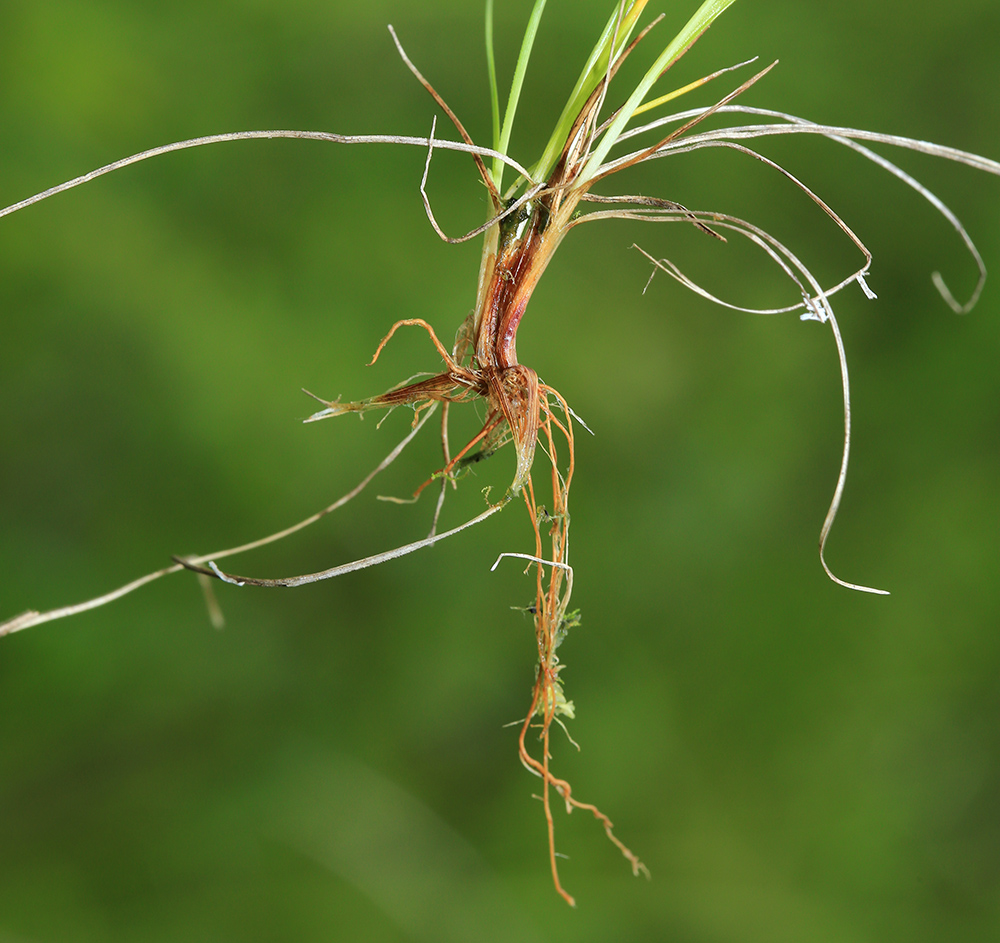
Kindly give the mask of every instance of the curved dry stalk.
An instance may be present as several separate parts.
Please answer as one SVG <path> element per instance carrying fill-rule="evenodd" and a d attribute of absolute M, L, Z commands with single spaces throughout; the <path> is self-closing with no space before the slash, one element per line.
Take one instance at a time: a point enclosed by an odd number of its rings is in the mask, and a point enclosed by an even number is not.
<path fill-rule="evenodd" d="M 932 272 L 932 280 L 940 295 L 956 314 L 966 314 L 974 308 L 985 285 L 987 273 L 984 261 L 976 246 L 964 226 L 953 211 L 937 196 L 912 176 L 884 157 L 849 139 L 830 136 L 829 139 L 855 150 L 905 183 L 922 196 L 942 215 L 962 239 L 978 270 L 977 283 L 967 302 L 959 303 L 947 286 L 939 272 Z M 709 140 L 689 144 L 672 153 L 685 153 L 706 147 L 723 146 L 746 153 L 774 166 L 789 177 L 787 171 L 748 148 L 731 141 Z"/>
<path fill-rule="evenodd" d="M 870 251 L 862 241 L 839 215 L 817 194 L 801 180 L 781 165 L 750 148 L 731 141 L 720 141 L 692 145 L 692 149 L 702 146 L 723 146 L 737 151 L 753 158 L 782 174 L 813 201 L 847 236 L 862 253 L 865 257 L 866 263 L 861 272 L 867 272 L 872 262 L 872 255 Z"/>
<path fill-rule="evenodd" d="M 686 287 L 715 303 L 732 310 L 757 314 L 782 314 L 804 309 L 801 319 L 823 320 L 816 312 L 816 305 L 809 292 L 793 270 L 797 261 L 787 248 L 761 229 L 746 221 L 721 213 L 697 211 L 687 211 L 683 214 L 667 213 L 650 213 L 639 211 L 616 210 L 612 211 L 599 211 L 579 218 L 574 222 L 581 223 L 597 218 L 604 219 L 613 218 L 644 222 L 667 223 L 671 222 L 690 223 L 701 218 L 710 219 L 719 228 L 728 229 L 743 235 L 767 253 L 771 258 L 796 285 L 803 299 L 796 304 L 778 308 L 748 308 L 725 302 L 690 280 L 674 265 L 667 260 L 656 260 L 640 249 L 647 257 Z M 860 274 L 859 270 L 833 288 L 820 292 L 828 297 L 857 279 Z"/>
<path fill-rule="evenodd" d="M 225 582 L 241 587 L 247 585 L 266 587 L 295 587 L 321 581 L 378 565 L 428 547 L 457 534 L 484 521 L 505 507 L 510 498 L 504 497 L 477 516 L 450 530 L 386 551 L 313 573 L 291 577 L 272 579 L 241 576 L 225 573 L 218 568 L 213 559 L 198 558 L 208 563 L 206 568 L 190 560 L 175 559 L 182 567 L 207 576 L 213 576 Z"/>
<path fill-rule="evenodd" d="M 723 300 L 686 276 L 675 263 L 666 258 L 657 259 L 636 244 L 632 246 L 653 263 L 654 269 L 643 290 L 644 294 L 657 270 L 664 271 L 685 287 L 714 304 L 736 312 L 763 315 L 771 315 L 787 313 L 802 309 L 809 310 L 809 303 L 806 299 L 798 303 L 780 308 L 754 308 L 739 305 Z M 793 271 L 779 253 L 750 230 L 744 230 L 734 224 L 727 224 L 726 228 L 743 234 L 765 252 L 799 288 L 804 299 L 808 294 Z M 682 222 L 685 220 L 653 219 L 646 217 L 623 217 L 649 222 Z M 826 295 L 833 294 L 832 290 Z"/>
<path fill-rule="evenodd" d="M 547 566 L 560 568 L 568 572 L 572 579 L 572 568 L 566 563 L 548 560 L 542 558 L 534 555 L 518 552 L 502 552 L 491 567 L 489 572 L 494 572 L 502 560 L 506 558 L 516 558 L 525 559 L 543 566 Z"/>
<path fill-rule="evenodd" d="M 857 142 L 881 143 L 945 159 L 1000 176 L 1000 162 L 961 150 L 907 137 L 821 124 L 776 110 L 730 104 L 717 109 L 717 114 L 747 114 L 780 119 L 788 123 L 739 126 L 707 131 L 666 146 L 651 157 L 659 157 L 688 152 L 712 142 L 719 143 L 785 134 L 815 134 L 850 148 L 881 167 L 916 191 L 939 212 L 959 235 L 977 266 L 979 277 L 975 288 L 966 302 L 962 303 L 956 299 L 938 272 L 932 273 L 932 280 L 942 297 L 955 313 L 967 314 L 976 304 L 985 284 L 986 268 L 980 253 L 959 219 L 940 198 L 897 165 Z M 655 121 L 624 133 L 620 141 L 677 121 L 681 121 L 704 113 L 707 109 L 691 109 Z M 626 155 L 619 161 L 626 161 L 635 155 Z M 616 167 L 617 161 L 607 164 Z"/>
<path fill-rule="evenodd" d="M 706 234 L 723 242 L 728 240 L 689 212 L 686 207 L 676 201 L 640 195 L 600 195 L 588 193 L 581 198 L 581 202 L 590 202 L 607 204 L 647 206 L 662 211 L 683 213 L 687 221 L 691 223 L 698 229 Z M 572 225 L 598 218 L 635 218 L 631 216 L 622 217 L 616 212 L 602 214 L 596 212 L 579 215 L 573 222 Z"/>
<path fill-rule="evenodd" d="M 844 581 L 832 572 L 825 558 L 826 543 L 839 508 L 846 480 L 850 450 L 851 432 L 851 412 L 848 370 L 846 355 L 838 323 L 831 307 L 826 304 L 826 316 L 835 339 L 842 382 L 844 425 L 844 441 L 841 464 L 833 498 L 821 529 L 819 540 L 819 554 L 821 563 L 828 577 L 836 583 L 846 588 L 876 595 L 889 595 L 888 591 Z"/>
<path fill-rule="evenodd" d="M 834 125 L 827 125 L 777 110 L 754 106 L 725 104 L 721 106 L 711 106 L 715 114 L 749 114 L 782 119 L 786 123 L 778 124 L 738 126 L 706 131 L 687 139 L 689 141 L 727 138 L 731 140 L 788 134 L 808 134 L 885 144 L 960 163 L 991 174 L 1000 175 L 1000 161 L 955 148 L 904 136 Z M 617 140 L 620 142 L 677 122 L 704 115 L 710 108 L 700 107 L 675 113 L 623 132 Z M 628 154 L 602 165 L 602 171 L 639 153 Z"/>
<path fill-rule="evenodd" d="M 120 159 L 0 209 L 0 218 L 91 181 L 99 177 L 139 162 L 169 153 L 196 147 L 233 141 L 271 139 L 293 139 L 312 140 L 349 145 L 358 144 L 390 144 L 428 147 L 432 142 L 427 138 L 402 135 L 342 135 L 329 132 L 290 130 L 265 130 L 232 132 L 189 139 L 151 148 Z M 528 171 L 517 161 L 493 149 L 451 140 L 437 139 L 433 143 L 436 147 L 500 160 L 534 183 Z"/>
<path fill-rule="evenodd" d="M 872 263 L 872 253 L 849 226 L 829 205 L 801 180 L 781 165 L 748 147 L 729 141 L 710 141 L 687 145 L 685 150 L 694 150 L 702 147 L 717 146 L 726 147 L 750 156 L 782 174 L 813 201 L 849 238 L 865 257 L 865 265 L 842 283 L 839 288 L 856 280 L 862 283 Z M 665 210 L 670 214 L 683 210 L 686 219 L 717 238 L 722 238 L 698 219 L 698 215 L 675 203 L 637 196 L 598 198 L 593 202 L 633 203 L 650 207 L 644 214 L 654 213 Z M 583 215 L 574 220 L 574 224 L 597 218 L 610 218 L 618 214 L 605 212 L 601 214 L 596 213 Z M 640 219 L 641 215 L 626 215 L 618 218 Z M 703 214 L 713 219 L 719 214 Z"/>
<path fill-rule="evenodd" d="M 758 227 L 737 218 L 715 213 L 709 215 L 717 225 L 745 236 L 764 250 L 796 285 L 802 293 L 804 301 L 795 307 L 804 307 L 806 311 L 802 318 L 829 323 L 835 340 L 841 377 L 844 424 L 844 436 L 841 462 L 834 493 L 821 529 L 819 544 L 820 562 L 829 578 L 843 587 L 876 595 L 890 595 L 887 591 L 843 580 L 834 574 L 826 562 L 825 551 L 829 534 L 838 511 L 845 486 L 850 452 L 851 434 L 851 409 L 848 365 L 840 331 L 829 298 L 830 294 L 842 287 L 844 283 L 830 291 L 824 291 L 807 267 L 777 239 Z M 656 266 L 698 293 L 726 307 L 751 313 L 778 313 L 777 309 L 752 309 L 739 307 L 716 298 L 686 277 L 674 264 L 654 259 L 647 253 L 640 249 Z M 626 216 L 646 221 L 687 221 L 677 217 Z M 863 269 L 849 280 L 858 280 L 864 288 Z M 804 288 L 803 281 L 807 282 L 814 294 L 810 295 Z"/>
<path fill-rule="evenodd" d="M 532 186 L 527 192 L 517 199 L 506 204 L 503 209 L 492 216 L 483 224 L 458 237 L 449 237 L 438 224 L 426 191 L 426 187 L 434 145 L 438 141 L 435 137 L 436 115 L 432 120 L 432 127 L 428 142 L 427 155 L 419 189 L 427 217 L 432 227 L 441 240 L 450 244 L 461 244 L 487 232 L 533 199 L 546 188 L 546 183 L 539 183 Z"/>
<path fill-rule="evenodd" d="M 630 219 L 653 222 L 690 222 L 690 218 L 710 218 L 716 226 L 739 233 L 758 245 L 785 273 L 801 292 L 803 299 L 799 304 L 782 309 L 750 309 L 724 302 L 691 281 L 672 262 L 657 260 L 640 249 L 656 266 L 699 294 L 725 307 L 750 313 L 770 314 L 805 308 L 802 318 L 829 322 L 835 339 L 841 376 L 845 431 L 840 470 L 832 499 L 820 535 L 820 561 L 827 575 L 835 582 L 847 588 L 879 595 L 888 595 L 887 591 L 842 580 L 831 571 L 825 559 L 826 543 L 839 507 L 845 484 L 850 450 L 851 430 L 850 392 L 848 366 L 840 332 L 828 297 L 856 279 L 871 298 L 871 294 L 863 278 L 871 258 L 865 249 L 867 261 L 863 268 L 831 290 L 823 290 L 806 266 L 782 243 L 759 227 L 726 214 L 686 211 L 683 215 L 671 210 L 658 211 L 654 208 L 646 211 L 599 211 L 574 221 L 581 222 L 593 217 Z M 814 294 L 806 290 L 803 280 L 808 284 Z"/>
<path fill-rule="evenodd" d="M 809 299 L 809 292 L 804 288 L 778 253 L 767 245 L 764 237 L 771 238 L 763 231 L 743 220 L 716 212 L 690 211 L 685 209 L 684 213 L 664 212 L 651 213 L 640 210 L 597 211 L 577 218 L 574 224 L 600 219 L 622 219 L 642 222 L 689 223 L 703 230 L 708 228 L 703 221 L 710 219 L 715 226 L 739 232 L 752 240 L 775 261 L 800 289 L 804 300 L 787 306 L 770 308 L 754 308 L 742 306 L 721 299 L 688 278 L 670 260 L 656 260 L 638 246 L 634 246 L 684 286 L 715 304 L 728 309 L 745 313 L 771 315 L 805 311 L 800 317 L 804 320 L 823 320 L 814 314 L 814 306 Z M 830 297 L 856 281 L 870 301 L 878 296 L 870 289 L 865 278 L 867 266 L 852 273 L 823 292 Z M 709 233 L 725 243 L 727 239 L 712 229 Z"/>
<path fill-rule="evenodd" d="M 44 623 L 68 617 L 106 605 L 161 577 L 175 573 L 192 566 L 254 550 L 285 538 L 309 526 L 344 505 L 362 492 L 377 475 L 391 465 L 418 433 L 434 410 L 432 406 L 410 432 L 390 451 L 386 457 L 351 490 L 326 507 L 291 526 L 251 542 L 199 556 L 189 556 L 182 562 L 177 558 L 174 564 L 145 575 L 110 592 L 80 603 L 43 612 L 31 610 L 22 613 L 0 624 L 0 637 Z"/>
<path fill-rule="evenodd" d="M 393 27 L 387 26 L 398 53 L 406 66 L 425 89 L 442 109 L 458 131 L 464 142 L 471 147 L 474 147 L 473 141 L 456 115 L 430 83 L 421 73 L 407 55 Z M 502 203 L 492 178 L 478 153 L 471 152 L 481 177 L 488 189 L 495 206 L 499 207 Z"/>
<path fill-rule="evenodd" d="M 751 225 L 743 221 L 720 213 L 693 212 L 671 201 L 641 196 L 590 197 L 595 202 L 634 204 L 648 209 L 631 210 L 597 211 L 577 217 L 572 225 L 599 219 L 618 218 L 646 221 L 684 221 L 693 223 L 698 228 L 724 241 L 723 237 L 708 226 L 705 220 L 713 222 L 727 220 L 738 223 L 741 228 Z M 848 237 L 866 258 L 864 265 L 825 293 L 829 296 L 856 280 L 870 299 L 877 297 L 868 287 L 865 279 L 872 262 L 872 255 L 869 249 L 840 216 L 808 186 L 782 166 L 746 146 L 726 141 L 712 141 L 690 146 L 691 150 L 711 146 L 719 146 L 731 148 L 754 158 L 782 174 L 819 206 L 823 211 Z M 727 304 L 682 279 L 678 279 L 705 297 L 731 309 L 756 313 L 784 313 L 808 306 L 801 303 L 783 308 L 769 309 L 749 309 Z M 760 235 L 767 235 L 753 227 Z"/>

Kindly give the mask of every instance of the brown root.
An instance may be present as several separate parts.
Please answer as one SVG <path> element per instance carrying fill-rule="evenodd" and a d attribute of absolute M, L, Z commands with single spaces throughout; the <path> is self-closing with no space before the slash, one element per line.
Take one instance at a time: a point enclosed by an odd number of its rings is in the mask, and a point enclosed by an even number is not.
<path fill-rule="evenodd" d="M 521 726 L 518 742 L 519 759 L 528 771 L 542 779 L 542 798 L 548 834 L 550 867 L 555 890 L 572 906 L 576 906 L 573 897 L 563 888 L 559 876 L 550 790 L 555 790 L 570 814 L 574 808 L 589 811 L 603 826 L 608 837 L 630 863 L 634 874 L 649 874 L 641 860 L 613 833 L 613 823 L 597 806 L 576 800 L 569 783 L 553 774 L 550 768 L 550 735 L 552 722 L 562 723 L 562 717 L 573 718 L 575 709 L 573 702 L 566 699 L 560 677 L 563 667 L 556 652 L 569 630 L 580 621 L 577 613 L 567 612 L 572 590 L 573 572 L 568 563 L 568 534 L 570 519 L 567 502 L 575 464 L 572 413 L 562 396 L 549 386 L 541 385 L 539 431 L 543 434 L 551 468 L 551 509 L 539 508 L 530 472 L 526 479 L 524 497 L 535 537 L 535 555 L 526 555 L 536 566 L 536 599 L 534 611 L 538 664 L 530 708 Z M 533 756 L 526 743 L 529 729 L 538 729 L 542 757 Z M 566 473 L 560 472 L 557 431 L 567 445 Z M 544 554 L 543 524 L 548 525 L 550 556 Z M 566 420 L 554 416 L 550 396 L 557 402 Z M 549 568 L 548 581 L 544 572 L 546 564 Z"/>

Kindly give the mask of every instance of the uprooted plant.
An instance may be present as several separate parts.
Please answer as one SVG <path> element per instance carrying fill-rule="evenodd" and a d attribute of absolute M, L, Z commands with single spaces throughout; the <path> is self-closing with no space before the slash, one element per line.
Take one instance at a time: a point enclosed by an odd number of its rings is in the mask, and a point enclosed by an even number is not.
<path fill-rule="evenodd" d="M 935 274 L 935 283 L 954 311 L 965 312 L 976 302 L 985 274 L 982 259 L 956 216 L 932 193 L 865 143 L 888 144 L 942 157 L 1000 176 L 1000 162 L 925 142 L 814 123 L 783 113 L 733 103 L 774 66 L 759 71 L 712 104 L 637 124 L 634 119 L 749 63 L 724 68 L 666 94 L 650 98 L 653 87 L 733 0 L 708 0 L 653 61 L 643 77 L 616 108 L 606 109 L 613 81 L 623 62 L 663 19 L 663 13 L 636 33 L 647 0 L 620 0 L 584 66 L 539 160 L 528 169 L 508 154 L 513 120 L 545 0 L 536 0 L 518 58 L 502 123 L 492 49 L 492 0 L 486 0 L 486 32 L 493 121 L 493 147 L 477 146 L 444 100 L 415 67 L 392 32 L 399 54 L 456 128 L 460 141 L 438 139 L 434 123 L 427 138 L 386 135 L 346 136 L 323 132 L 257 131 L 224 134 L 173 143 L 128 157 L 6 208 L 3 216 L 123 166 L 171 151 L 224 141 L 285 137 L 353 144 L 389 143 L 420 146 L 428 151 L 420 191 L 430 223 L 441 238 L 453 243 L 484 235 L 475 307 L 449 350 L 423 319 L 398 320 L 378 346 L 372 363 L 401 326 L 426 329 L 445 367 L 439 373 L 406 382 L 379 395 L 353 402 L 327 401 L 307 421 L 407 405 L 414 411 L 413 429 L 354 490 L 300 523 L 250 544 L 183 559 L 95 599 L 46 612 L 28 611 L 0 625 L 0 636 L 100 606 L 160 577 L 186 569 L 196 572 L 206 587 L 212 578 L 243 586 L 296 586 L 337 576 L 419 550 L 486 520 L 516 499 L 525 501 L 534 539 L 531 553 L 500 554 L 527 559 L 536 573 L 536 599 L 532 608 L 538 653 L 535 683 L 517 743 L 522 764 L 541 779 L 552 874 L 557 891 L 572 904 L 559 879 L 550 796 L 553 789 L 568 809 L 589 809 L 638 873 L 646 868 L 613 834 L 611 821 L 593 805 L 580 802 L 550 768 L 550 727 L 575 716 L 560 679 L 559 645 L 580 616 L 569 609 L 574 577 L 569 562 L 569 492 L 574 473 L 574 413 L 565 399 L 517 359 L 516 334 L 535 286 L 567 231 L 582 223 L 610 219 L 684 223 L 720 241 L 732 235 L 748 239 L 793 283 L 796 300 L 782 308 L 752 309 L 722 301 L 691 281 L 673 262 L 644 253 L 654 267 L 704 296 L 735 310 L 770 314 L 800 312 L 800 318 L 830 325 L 840 361 L 844 409 L 843 453 L 833 497 L 819 536 L 820 560 L 829 577 L 844 586 L 870 593 L 885 592 L 838 579 L 826 564 L 825 547 L 845 483 L 850 444 L 850 396 L 844 348 L 830 298 L 854 282 L 871 299 L 866 279 L 872 256 L 848 225 L 816 194 L 790 172 L 742 142 L 782 134 L 818 134 L 875 162 L 930 201 L 960 235 L 979 268 L 980 281 L 970 301 L 960 305 Z M 825 289 L 789 248 L 758 226 L 728 214 L 689 209 L 666 198 L 639 194 L 594 194 L 593 189 L 620 172 L 655 159 L 715 146 L 728 148 L 767 164 L 815 202 L 857 247 L 863 258 L 860 268 Z M 440 407 L 443 464 L 415 493 L 436 482 L 440 488 L 429 537 L 398 548 L 310 574 L 280 579 L 262 579 L 225 573 L 217 561 L 286 537 L 350 501 L 396 458 Z M 470 153 L 490 199 L 489 217 L 480 227 L 457 238 L 447 236 L 437 224 L 425 188 L 434 148 Z M 466 523 L 440 533 L 436 527 L 445 496 L 470 466 L 510 443 L 514 446 L 515 472 L 503 496 Z M 452 455 L 448 437 L 449 409 L 468 402 L 485 403 L 484 421 L 478 433 Z M 549 462 L 548 495 L 542 499 L 532 473 L 539 446 Z M 706 129 L 705 121 L 743 115 L 756 120 Z M 505 190 L 503 180 L 507 166 L 517 175 Z M 620 145 L 638 139 L 645 141 L 624 154 Z M 537 731 L 540 746 L 532 753 L 530 734 Z"/>

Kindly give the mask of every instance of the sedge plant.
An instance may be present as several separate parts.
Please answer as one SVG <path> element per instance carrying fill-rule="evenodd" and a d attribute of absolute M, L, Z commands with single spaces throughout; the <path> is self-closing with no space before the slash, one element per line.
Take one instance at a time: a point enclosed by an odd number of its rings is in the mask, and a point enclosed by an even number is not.
<path fill-rule="evenodd" d="M 397 320 L 374 352 L 373 363 L 400 328 L 415 327 L 427 332 L 442 367 L 373 396 L 348 402 L 323 399 L 307 423 L 343 415 L 407 407 L 413 411 L 412 430 L 353 490 L 303 521 L 249 544 L 183 558 L 85 602 L 45 611 L 27 611 L 0 624 L 0 636 L 102 606 L 164 576 L 186 570 L 196 573 L 205 588 L 214 620 L 220 618 L 209 590 L 213 579 L 240 586 L 291 587 L 335 577 L 421 550 L 481 523 L 513 503 L 524 504 L 531 535 L 530 551 L 499 554 L 524 560 L 535 575 L 535 601 L 530 607 L 537 649 L 535 679 L 518 737 L 519 760 L 540 780 L 552 877 L 557 893 L 572 904 L 560 881 L 553 815 L 553 802 L 592 813 L 638 875 L 646 870 L 640 860 L 614 833 L 610 819 L 594 805 L 581 801 L 552 769 L 553 724 L 564 729 L 576 710 L 564 689 L 558 647 L 581 618 L 571 607 L 574 572 L 569 560 L 570 490 L 575 471 L 574 437 L 580 421 L 564 397 L 517 358 L 517 333 L 536 285 L 564 237 L 577 225 L 611 219 L 683 224 L 709 239 L 747 239 L 792 285 L 792 299 L 783 307 L 753 310 L 716 297 L 669 260 L 644 252 L 652 268 L 729 309 L 772 314 L 790 313 L 829 326 L 839 357 L 843 397 L 844 437 L 837 483 L 819 537 L 819 561 L 832 580 L 848 588 L 878 595 L 882 590 L 841 579 L 828 567 L 824 549 L 843 493 L 851 442 L 850 394 L 846 354 L 830 299 L 851 286 L 874 298 L 866 279 L 873 256 L 845 221 L 804 182 L 747 143 L 760 138 L 792 134 L 819 135 L 876 163 L 929 201 L 957 232 L 977 264 L 981 278 L 971 298 L 961 303 L 935 275 L 940 293 L 955 311 L 966 312 L 976 303 L 986 273 L 983 261 L 960 221 L 931 191 L 868 145 L 890 145 L 937 156 L 1000 176 L 999 162 L 946 147 L 901 137 L 814 123 L 789 114 L 743 105 L 740 97 L 774 67 L 751 68 L 752 61 L 720 68 L 680 88 L 669 89 L 669 69 L 735 0 L 706 0 L 669 42 L 657 44 L 665 14 L 643 20 L 649 0 L 622 0 L 614 4 L 540 155 L 531 163 L 511 155 L 512 130 L 546 0 L 535 0 L 503 108 L 493 52 L 493 0 L 486 0 L 486 43 L 493 135 L 489 147 L 475 142 L 442 96 L 410 60 L 395 32 L 389 29 L 400 56 L 452 125 L 456 137 L 439 136 L 435 117 L 427 137 L 276 130 L 219 134 L 168 144 L 127 157 L 0 210 L 4 216 L 127 165 L 180 149 L 228 141 L 273 138 L 311 139 L 346 145 L 381 144 L 416 146 L 427 152 L 419 190 L 430 224 L 441 239 L 451 243 L 483 238 L 474 308 L 448 346 L 422 318 Z M 859 251 L 860 267 L 825 287 L 789 247 L 753 223 L 724 212 L 690 209 L 662 195 L 615 190 L 620 175 L 641 164 L 706 148 L 727 148 L 767 165 L 815 203 Z M 438 419 L 443 459 L 413 496 L 432 488 L 438 493 L 429 534 L 426 538 L 370 556 L 293 577 L 264 578 L 231 573 L 218 562 L 292 535 L 349 502 L 397 458 L 434 416 Z M 425 188 L 435 151 L 443 149 L 468 153 L 488 199 L 487 219 L 469 233 L 450 236 L 439 226 Z M 454 528 L 438 530 L 444 499 L 471 468 L 508 445 L 515 465 L 509 486 L 476 516 Z M 454 451 L 448 433 L 451 409 L 481 403 L 482 427 Z M 673 102 L 705 85 L 730 83 L 710 104 L 672 112 Z M 636 85 L 620 89 L 615 80 L 625 60 L 646 55 L 646 68 Z M 538 474 L 538 452 L 544 454 L 545 473 Z"/>

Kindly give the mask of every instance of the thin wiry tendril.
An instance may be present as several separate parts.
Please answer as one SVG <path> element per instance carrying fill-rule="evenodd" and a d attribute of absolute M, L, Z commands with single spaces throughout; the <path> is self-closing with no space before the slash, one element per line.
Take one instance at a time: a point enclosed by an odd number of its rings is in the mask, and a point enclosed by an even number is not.
<path fill-rule="evenodd" d="M 833 291 L 843 287 L 843 283 L 830 291 L 824 291 L 809 269 L 781 242 L 759 227 L 732 216 L 694 211 L 688 214 L 668 213 L 653 215 L 651 211 L 629 214 L 625 211 L 605 211 L 600 215 L 648 221 L 690 222 L 689 215 L 712 218 L 714 225 L 743 235 L 764 250 L 801 291 L 804 300 L 794 308 L 805 308 L 803 319 L 813 319 L 829 324 L 835 340 L 841 377 L 844 423 L 844 436 L 841 462 L 833 497 L 821 528 L 819 543 L 820 562 L 829 578 L 843 587 L 877 595 L 888 595 L 887 591 L 843 580 L 834 574 L 825 558 L 826 544 L 840 505 L 845 485 L 850 453 L 851 431 L 851 414 L 849 372 L 841 334 L 829 298 Z M 643 252 L 656 266 L 699 294 L 726 307 L 753 313 L 781 313 L 776 309 L 750 309 L 736 306 L 720 300 L 695 284 L 672 263 L 658 260 Z M 862 270 L 850 280 L 860 280 L 864 275 Z M 809 285 L 811 292 L 806 290 L 804 282 Z"/>
<path fill-rule="evenodd" d="M 966 314 L 975 306 L 985 285 L 986 270 L 980 253 L 959 219 L 940 198 L 897 165 L 858 142 L 863 141 L 890 145 L 964 164 L 978 170 L 1000 176 L 1000 162 L 957 149 L 906 137 L 815 123 L 790 114 L 770 109 L 731 104 L 716 109 L 717 114 L 747 114 L 780 119 L 787 123 L 737 126 L 703 132 L 665 145 L 647 159 L 685 153 L 711 144 L 737 147 L 733 141 L 786 134 L 811 134 L 818 135 L 850 148 L 887 171 L 915 190 L 939 212 L 959 235 L 978 268 L 978 281 L 968 300 L 963 304 L 956 299 L 938 272 L 932 273 L 932 280 L 945 301 L 956 313 Z M 622 140 L 703 114 L 709 109 L 699 108 L 673 114 L 625 132 Z M 636 151 L 609 162 L 601 170 L 623 167 L 644 151 Z"/>

